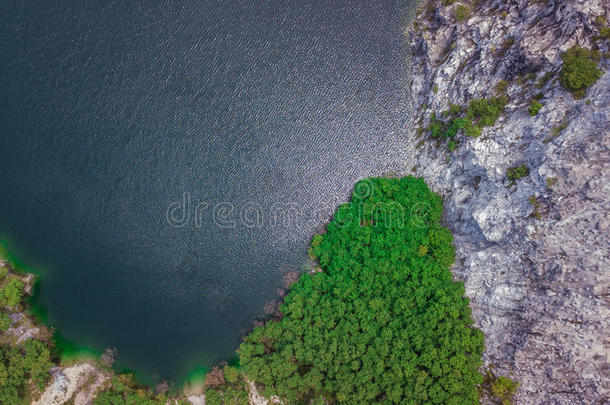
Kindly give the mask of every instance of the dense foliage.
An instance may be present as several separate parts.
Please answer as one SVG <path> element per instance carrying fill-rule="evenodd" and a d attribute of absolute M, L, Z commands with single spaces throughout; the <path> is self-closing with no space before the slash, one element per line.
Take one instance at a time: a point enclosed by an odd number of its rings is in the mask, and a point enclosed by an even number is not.
<path fill-rule="evenodd" d="M 165 395 L 161 394 L 154 396 L 150 388 L 137 384 L 132 374 L 121 374 L 113 377 L 109 388 L 99 393 L 92 403 L 95 405 L 164 405 L 167 399 Z"/>
<path fill-rule="evenodd" d="M 588 50 L 577 46 L 573 46 L 562 55 L 563 63 L 562 69 L 560 73 L 559 79 L 562 86 L 573 94 L 575 98 L 580 98 L 584 97 L 586 90 L 601 77 L 601 71 L 597 68 L 599 60 L 599 56 L 597 52 Z"/>
<path fill-rule="evenodd" d="M 179 404 L 191 404 L 188 401 L 160 393 L 156 395 L 149 387 L 137 383 L 133 375 L 129 374 L 122 374 L 113 376 L 110 386 L 98 394 L 92 405 L 164 405 L 175 401 Z M 222 367 L 215 367 L 207 374 L 205 384 L 205 402 L 209 405 L 248 405 L 248 393 L 245 378 L 241 371 L 234 367 L 226 365 Z"/>
<path fill-rule="evenodd" d="M 41 390 L 50 377 L 48 371 L 53 365 L 50 347 L 44 342 L 34 339 L 28 339 L 17 346 L 8 339 L 3 339 L 0 348 L 0 404 L 19 404 L 29 397 L 31 392 Z M 9 314 L 20 308 L 23 304 L 22 300 L 24 296 L 24 284 L 17 275 L 9 271 L 9 262 L 3 245 L 0 244 L 0 294 L 0 332 L 5 332 L 10 327 L 12 322 Z"/>
<path fill-rule="evenodd" d="M 448 110 L 444 111 L 438 116 L 434 113 L 431 114 L 428 130 L 431 137 L 438 139 L 447 139 L 449 149 L 452 150 L 458 145 L 455 137 L 461 129 L 465 135 L 472 137 L 478 137 L 481 133 L 481 128 L 488 126 L 493 126 L 501 114 L 507 102 L 506 95 L 484 99 L 474 99 L 470 101 L 467 108 L 452 104 Z"/>
<path fill-rule="evenodd" d="M 407 177 L 402 179 L 374 178 L 357 183 L 351 202 L 340 206 L 325 233 L 313 239 L 310 254 L 318 260 L 323 272 L 303 275 L 293 287 L 280 308 L 282 316 L 254 329 L 244 340 L 239 350 L 241 364 L 250 378 L 257 382 L 265 395 L 277 394 L 289 403 L 312 403 L 387 404 L 417 404 L 424 403 L 465 404 L 478 402 L 478 385 L 483 380 L 479 371 L 484 335 L 474 327 L 462 283 L 453 282 L 449 267 L 454 261 L 452 234 L 440 224 L 443 208 L 441 198 L 429 190 L 424 180 Z"/>
<path fill-rule="evenodd" d="M 36 389 L 42 389 L 44 384 L 50 376 L 47 372 L 52 365 L 50 351 L 46 344 L 37 340 L 29 339 L 23 343 L 22 347 L 16 346 L 4 345 L 0 346 L 0 404 L 18 404 L 22 402 L 22 399 L 27 397 L 29 391 L 27 387 L 31 382 Z"/>
<path fill-rule="evenodd" d="M 223 368 L 216 367 L 206 376 L 205 389 L 206 404 L 211 405 L 249 405 L 248 394 L 245 378 L 240 370 L 226 364 Z"/>
<path fill-rule="evenodd" d="M 4 313 L 5 312 L 0 312 L 0 332 L 4 332 L 9 329 L 9 328 L 11 324 L 11 319 L 8 314 Z"/>
<path fill-rule="evenodd" d="M 4 332 L 9 328 L 11 324 L 11 320 L 8 314 L 5 312 L 8 308 L 8 304 L 15 304 L 15 298 L 19 298 L 18 303 L 20 299 L 20 293 L 15 294 L 15 292 L 12 292 L 13 287 L 7 287 L 10 281 L 7 277 L 8 273 L 8 269 L 4 266 L 0 266 L 0 332 Z M 0 255 L 0 261 L 2 258 Z"/>
<path fill-rule="evenodd" d="M 538 114 L 539 110 L 544 106 L 539 102 L 540 101 L 535 100 L 531 101 L 529 106 L 528 108 L 528 112 L 530 116 L 534 116 Z"/>
<path fill-rule="evenodd" d="M 467 118 L 471 120 L 477 127 L 493 126 L 501 114 L 508 101 L 507 96 L 500 96 L 486 99 L 474 99 L 470 101 L 468 109 L 466 113 Z"/>
<path fill-rule="evenodd" d="M 512 398 L 519 384 L 507 377 L 499 376 L 492 383 L 491 388 L 491 392 L 494 398 L 497 398 L 499 402 L 503 405 L 509 405 L 513 403 Z"/>
<path fill-rule="evenodd" d="M 20 280 L 16 278 L 11 277 L 1 284 L 0 291 L 0 306 L 5 307 L 13 308 L 17 306 L 21 301 L 23 297 L 23 292 L 24 284 Z"/>

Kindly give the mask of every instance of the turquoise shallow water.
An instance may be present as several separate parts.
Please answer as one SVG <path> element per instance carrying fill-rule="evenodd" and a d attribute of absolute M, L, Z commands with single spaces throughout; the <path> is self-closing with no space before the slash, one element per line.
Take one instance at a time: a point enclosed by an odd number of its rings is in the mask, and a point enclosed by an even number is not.
<path fill-rule="evenodd" d="M 264 315 L 265 303 L 276 298 L 284 273 L 307 266 L 306 247 L 310 237 L 348 196 L 357 179 L 410 168 L 403 153 L 409 122 L 406 65 L 407 51 L 403 35 L 412 1 L 362 2 L 335 1 L 285 2 L 210 1 L 60 2 L 4 1 L 0 6 L 0 34 L 3 40 L 0 85 L 0 238 L 8 238 L 17 255 L 44 274 L 40 300 L 48 311 L 48 318 L 69 340 L 97 349 L 117 347 L 120 363 L 154 378 L 181 380 L 192 370 L 231 357 L 251 320 Z"/>

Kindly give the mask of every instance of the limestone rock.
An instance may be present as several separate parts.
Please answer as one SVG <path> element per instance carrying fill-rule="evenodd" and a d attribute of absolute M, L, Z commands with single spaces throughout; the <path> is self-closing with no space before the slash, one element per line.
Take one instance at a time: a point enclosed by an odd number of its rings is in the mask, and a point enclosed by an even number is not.
<path fill-rule="evenodd" d="M 40 398 L 32 403 L 34 405 L 60 405 L 72 400 L 75 405 L 87 405 L 92 403 L 94 397 L 97 392 L 110 377 L 94 365 L 87 363 L 81 363 L 68 367 L 55 367 L 50 371 L 53 379 L 51 384 L 47 386 Z"/>
<path fill-rule="evenodd" d="M 458 135 L 460 143 L 453 154 L 429 141 L 421 142 L 415 132 L 410 135 L 413 164 L 430 185 L 445 198 L 447 225 L 453 230 L 458 260 L 453 274 L 465 283 L 476 323 L 486 334 L 485 362 L 498 372 L 520 382 L 515 403 L 574 404 L 598 404 L 610 402 L 610 326 L 610 231 L 610 104 L 609 41 L 596 39 L 599 33 L 598 15 L 610 20 L 610 3 L 602 0 L 500 1 L 480 1 L 471 18 L 459 24 L 453 17 L 453 5 L 443 6 L 440 1 L 425 4 L 410 35 L 413 57 L 411 82 L 415 127 L 426 128 L 431 112 L 439 113 L 453 104 L 464 104 L 474 97 L 491 97 L 501 79 L 509 82 L 505 92 L 510 100 L 496 126 L 485 128 L 477 139 Z M 575 44 L 600 51 L 603 75 L 581 101 L 573 98 L 556 80 L 562 62 L 561 53 Z M 529 167 L 529 175 L 510 186 L 505 170 L 521 163 Z M 542 93 L 542 110 L 532 118 L 526 108 L 537 93 Z M 427 4 L 435 5 L 433 13 Z"/>

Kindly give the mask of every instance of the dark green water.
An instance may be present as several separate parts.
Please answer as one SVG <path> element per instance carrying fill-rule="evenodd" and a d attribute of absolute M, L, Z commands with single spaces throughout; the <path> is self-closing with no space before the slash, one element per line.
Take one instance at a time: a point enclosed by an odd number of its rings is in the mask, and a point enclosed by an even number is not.
<path fill-rule="evenodd" d="M 48 311 L 48 319 L 69 341 L 98 350 L 116 346 L 120 362 L 146 375 L 180 381 L 192 370 L 231 357 L 251 320 L 264 315 L 265 303 L 277 297 L 285 272 L 306 267 L 306 246 L 312 234 L 327 220 L 338 204 L 346 200 L 356 179 L 410 168 L 403 154 L 409 122 L 404 30 L 412 4 L 410 0 L 371 2 L 329 1 L 148 1 L 116 2 L 88 1 L 41 2 L 4 0 L 0 6 L 2 61 L 0 68 L 0 239 L 9 239 L 13 252 L 30 266 L 43 271 L 41 302 Z M 290 213 L 282 222 L 273 216 L 280 211 Z M 188 199 L 184 208 L 173 204 Z M 168 207 L 174 221 L 167 221 Z"/>

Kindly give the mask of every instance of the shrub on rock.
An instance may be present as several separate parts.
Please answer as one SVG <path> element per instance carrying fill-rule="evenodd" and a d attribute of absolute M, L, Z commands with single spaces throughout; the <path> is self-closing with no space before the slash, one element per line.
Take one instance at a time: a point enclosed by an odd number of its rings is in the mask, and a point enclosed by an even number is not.
<path fill-rule="evenodd" d="M 559 79 L 562 86 L 573 94 L 576 99 L 584 97 L 586 90 L 598 80 L 601 76 L 601 71 L 597 68 L 599 60 L 599 56 L 597 52 L 585 49 L 578 46 L 574 46 L 562 55 L 563 64 Z"/>

